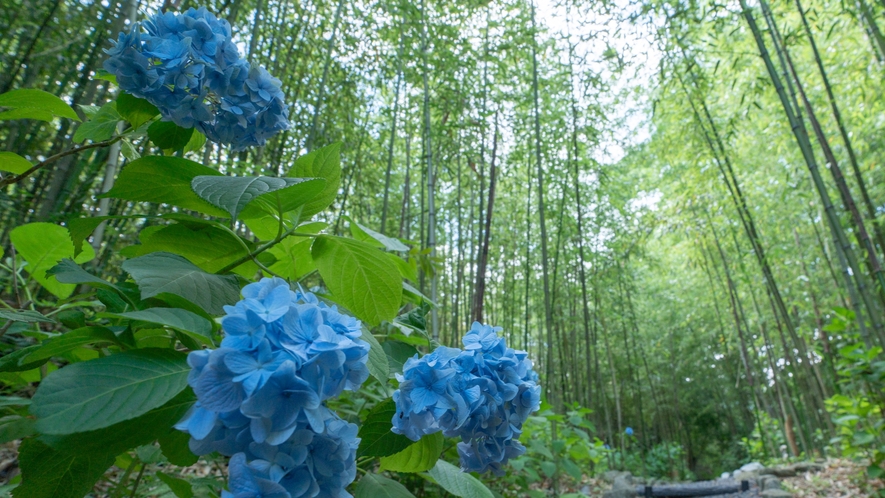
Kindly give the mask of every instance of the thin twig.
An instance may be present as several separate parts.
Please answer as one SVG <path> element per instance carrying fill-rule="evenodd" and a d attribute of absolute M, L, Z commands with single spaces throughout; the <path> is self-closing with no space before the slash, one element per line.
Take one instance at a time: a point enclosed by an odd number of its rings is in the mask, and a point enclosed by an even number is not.
<path fill-rule="evenodd" d="M 256 257 L 263 252 L 277 244 L 283 239 L 291 235 L 314 238 L 319 236 L 315 234 L 296 233 L 296 230 L 301 227 L 296 226 L 261 246 L 252 252 L 242 257 L 227 265 L 214 273 L 223 274 L 232 270 L 242 264 L 250 260 L 255 261 L 259 266 L 263 266 L 257 261 Z"/>
<path fill-rule="evenodd" d="M 10 177 L 0 180 L 0 188 L 17 183 L 25 179 L 40 169 L 57 160 L 70 155 L 78 153 L 85 150 L 102 147 L 106 147 L 122 139 L 121 135 L 108 140 L 70 149 L 51 156 L 38 163 L 20 175 Z"/>
<path fill-rule="evenodd" d="M 129 498 L 135 498 L 137 490 L 146 468 L 146 464 L 143 462 L 140 470 L 133 485 L 133 487 Z"/>

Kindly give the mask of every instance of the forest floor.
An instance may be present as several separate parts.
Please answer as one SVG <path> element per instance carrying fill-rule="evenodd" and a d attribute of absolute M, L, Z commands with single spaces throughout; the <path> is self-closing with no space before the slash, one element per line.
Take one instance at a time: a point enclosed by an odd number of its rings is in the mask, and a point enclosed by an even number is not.
<path fill-rule="evenodd" d="M 795 498 L 843 498 L 868 497 L 875 496 L 878 491 L 885 489 L 885 482 L 881 479 L 869 480 L 865 474 L 865 465 L 846 459 L 828 459 L 824 464 L 824 471 L 817 473 L 807 473 L 791 478 L 783 478 L 784 489 L 792 493 Z"/>
<path fill-rule="evenodd" d="M 879 490 L 885 490 L 885 483 L 882 479 L 870 480 L 865 476 L 865 464 L 842 458 L 832 458 L 823 463 L 824 470 L 820 472 L 808 472 L 792 477 L 782 479 L 783 488 L 792 494 L 794 498 L 866 498 L 875 496 Z M 605 491 L 611 489 L 611 484 L 606 482 L 600 477 L 585 477 L 580 483 L 564 482 L 560 485 L 560 494 L 578 493 L 594 497 L 602 496 Z M 552 483 L 548 480 L 533 486 L 534 489 L 550 490 Z"/>

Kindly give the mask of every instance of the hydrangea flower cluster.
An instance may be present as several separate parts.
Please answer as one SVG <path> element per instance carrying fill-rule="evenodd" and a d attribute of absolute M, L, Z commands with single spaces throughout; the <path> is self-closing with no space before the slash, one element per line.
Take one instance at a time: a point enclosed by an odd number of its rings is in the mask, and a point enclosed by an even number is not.
<path fill-rule="evenodd" d="M 109 57 L 104 63 L 104 68 L 115 75 L 120 88 L 133 95 L 146 99 L 159 109 L 164 119 L 186 128 L 195 127 L 213 141 L 232 145 L 235 151 L 254 145 L 264 145 L 269 137 L 289 127 L 288 110 L 278 79 L 272 77 L 264 67 L 250 65 L 240 54 L 231 37 L 231 27 L 225 19 L 218 19 L 204 8 L 197 10 L 192 8 L 183 14 L 157 13 L 144 22 L 133 25 L 129 32 L 121 32 L 113 47 L 107 50 Z"/>
<path fill-rule="evenodd" d="M 219 349 L 190 352 L 188 362 L 192 368 L 188 381 L 199 401 L 175 427 L 191 434 L 190 449 L 199 456 L 216 451 L 231 457 L 228 498 L 252 498 L 351 497 L 344 489 L 354 480 L 356 473 L 357 426 L 341 419 L 323 403 L 345 390 L 356 390 L 368 378 L 367 357 L 370 346 L 360 339 L 362 332 L 360 322 L 320 302 L 312 293 L 292 291 L 283 279 L 267 278 L 242 288 L 243 299 L 233 306 L 226 306 L 222 326 L 225 336 Z"/>
<path fill-rule="evenodd" d="M 393 432 L 404 435 L 415 441 L 424 435 L 442 431 L 446 437 L 462 437 L 457 446 L 463 470 L 481 472 L 490 470 L 499 475 L 504 473 L 503 466 L 508 460 L 524 453 L 526 448 L 517 441 L 523 424 L 531 413 L 540 409 L 540 388 L 537 383 L 538 377 L 526 352 L 508 348 L 504 339 L 496 335 L 501 329 L 475 322 L 463 339 L 465 350 L 440 346 L 427 356 L 410 358 L 404 365 L 403 374 L 398 376 L 400 386 L 393 396 L 397 410 L 393 419 Z"/>

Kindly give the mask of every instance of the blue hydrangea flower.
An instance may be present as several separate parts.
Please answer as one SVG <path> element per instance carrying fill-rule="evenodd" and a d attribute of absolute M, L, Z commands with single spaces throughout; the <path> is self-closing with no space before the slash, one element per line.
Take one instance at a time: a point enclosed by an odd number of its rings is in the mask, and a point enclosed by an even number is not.
<path fill-rule="evenodd" d="M 360 322 L 321 302 L 311 293 L 292 291 L 283 279 L 266 278 L 242 288 L 243 299 L 234 305 L 225 307 L 226 315 L 221 321 L 225 336 L 219 349 L 190 352 L 188 362 L 192 368 L 188 380 L 199 400 L 175 427 L 191 435 L 190 448 L 197 456 L 215 452 L 232 457 L 230 464 L 230 491 L 227 498 L 349 496 L 344 490 L 356 477 L 355 454 L 358 443 L 356 426 L 343 421 L 324 405 L 324 401 L 339 395 L 342 390 L 356 390 L 368 377 L 367 360 L 369 345 L 360 338 L 362 331 Z"/>
<path fill-rule="evenodd" d="M 280 86 L 281 82 L 269 74 L 265 68 L 251 65 L 242 57 L 232 39 L 230 26 L 226 20 L 218 19 L 204 8 L 197 10 L 192 8 L 183 14 L 157 13 L 142 23 L 135 23 L 128 33 L 120 33 L 112 48 L 105 50 L 109 57 L 104 63 L 104 68 L 115 75 L 120 88 L 157 106 L 164 119 L 186 128 L 194 127 L 216 142 L 232 145 L 234 150 L 265 144 L 268 138 L 289 127 L 288 110 Z"/>
<path fill-rule="evenodd" d="M 628 436 L 632 436 L 634 433 L 632 427 L 627 427 L 625 431 L 625 434 Z"/>
<path fill-rule="evenodd" d="M 442 431 L 446 437 L 461 437 L 458 447 L 462 470 L 482 472 L 491 471 L 499 475 L 503 474 L 503 466 L 508 460 L 524 453 L 525 449 L 517 440 L 521 433 L 522 426 L 530 414 L 540 408 L 540 388 L 537 383 L 538 378 L 526 353 L 508 348 L 504 339 L 496 334 L 500 329 L 475 322 L 463 339 L 465 350 L 441 347 L 422 357 L 415 356 L 405 362 L 402 375 L 397 375 L 401 385 L 392 395 L 398 409 L 393 419 L 393 432 L 405 435 L 415 441 L 424 435 Z"/>

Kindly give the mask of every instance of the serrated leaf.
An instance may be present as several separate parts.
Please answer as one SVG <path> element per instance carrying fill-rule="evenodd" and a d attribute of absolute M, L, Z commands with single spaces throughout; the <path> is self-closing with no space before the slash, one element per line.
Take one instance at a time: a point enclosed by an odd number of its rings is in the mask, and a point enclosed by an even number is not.
<path fill-rule="evenodd" d="M 41 435 L 37 441 L 43 450 L 44 459 L 76 466 L 77 474 L 69 477 L 60 475 L 67 472 L 65 465 L 50 469 L 43 473 L 29 474 L 30 465 L 23 462 L 23 485 L 29 486 L 29 492 L 40 492 L 40 494 L 25 496 L 57 496 L 53 493 L 66 492 L 70 487 L 71 478 L 82 479 L 81 486 L 88 491 L 94 483 L 115 460 L 115 456 L 135 447 L 150 443 L 182 417 L 196 400 L 191 390 L 187 389 L 164 405 L 134 419 L 116 424 L 106 428 L 63 436 L 53 436 Z M 86 471 L 77 463 L 87 456 L 96 460 L 94 472 Z M 45 489 L 45 485 L 57 480 L 63 483 L 58 487 Z M 74 496 L 84 496 L 83 492 Z"/>
<path fill-rule="evenodd" d="M 63 453 L 105 453 L 116 455 L 133 448 L 148 444 L 163 437 L 187 412 L 197 400 L 191 388 L 187 388 L 166 403 L 138 417 L 100 429 L 66 435 L 40 435 L 40 441 Z"/>
<path fill-rule="evenodd" d="M 107 197 L 133 201 L 141 201 L 168 204 L 214 216 L 227 217 L 227 213 L 200 198 L 191 188 L 191 181 L 194 177 L 202 175 L 222 175 L 218 172 L 195 162 L 181 158 L 158 156 L 147 156 L 130 163 L 120 172 L 112 189 L 98 197 Z"/>
<path fill-rule="evenodd" d="M 307 219 L 325 209 L 333 202 L 337 195 L 341 177 L 340 156 L 341 143 L 334 143 L 311 152 L 296 159 L 292 167 L 287 173 L 287 177 L 304 178 L 322 178 L 326 182 L 323 190 L 304 206 L 302 213 L 303 219 Z"/>
<path fill-rule="evenodd" d="M 370 345 L 368 356 L 367 366 L 371 375 L 377 379 L 382 385 L 386 385 L 389 379 L 390 368 L 386 353 L 381 345 L 374 336 L 367 328 L 363 327 L 361 338 Z"/>
<path fill-rule="evenodd" d="M 85 115 L 87 119 L 91 119 L 97 115 L 100 111 L 102 107 L 95 105 L 89 105 L 77 104 L 83 114 Z"/>
<path fill-rule="evenodd" d="M 6 93 L 0 94 L 0 107 L 25 110 L 41 111 L 55 116 L 68 118 L 76 121 L 80 121 L 80 119 L 74 110 L 68 104 L 58 97 L 45 91 L 34 89 L 17 89 Z M 41 119 L 39 116 L 33 119 Z"/>
<path fill-rule="evenodd" d="M 287 231 L 300 222 L 309 218 L 302 211 L 303 206 L 320 192 L 325 184 L 325 180 L 317 178 L 303 178 L 301 182 L 295 185 L 261 195 L 245 207 L 239 217 L 260 239 L 271 239 L 277 236 L 280 228 L 280 220 L 282 219 L 283 230 Z"/>
<path fill-rule="evenodd" d="M 47 277 L 46 272 L 61 260 L 74 257 L 74 247 L 67 230 L 63 227 L 49 223 L 32 223 L 16 227 L 10 233 L 10 238 L 18 253 L 29 264 L 24 268 L 33 278 L 50 292 L 60 298 L 66 298 L 72 294 L 76 285 L 60 283 L 53 277 Z M 95 254 L 91 246 L 86 246 L 85 250 L 74 260 L 81 263 L 94 259 Z"/>
<path fill-rule="evenodd" d="M 0 151 L 0 171 L 10 172 L 17 175 L 21 174 L 30 169 L 34 165 L 29 161 L 20 155 L 10 152 Z"/>
<path fill-rule="evenodd" d="M 19 465 L 22 470 L 22 483 L 12 491 L 13 498 L 80 498 L 90 492 L 94 484 L 114 462 L 114 456 L 101 453 L 64 454 L 35 439 L 27 438 L 19 448 Z"/>
<path fill-rule="evenodd" d="M 320 235 L 314 242 L 311 248 L 311 254 L 319 272 L 335 299 L 356 315 L 356 317 L 372 325 L 377 325 L 384 320 L 390 320 L 395 317 L 400 305 L 402 296 L 402 280 L 396 267 L 381 251 L 365 243 L 340 237 Z"/>
<path fill-rule="evenodd" d="M 142 157 L 141 156 L 134 146 L 130 140 L 124 138 L 120 141 L 121 147 L 121 152 L 124 157 L 129 161 L 134 161 Z"/>
<path fill-rule="evenodd" d="M 168 486 L 177 498 L 191 498 L 194 496 L 191 484 L 185 480 L 171 476 L 162 472 L 157 472 L 156 476 Z"/>
<path fill-rule="evenodd" d="M 68 434 L 103 428 L 136 417 L 162 405 L 173 398 L 185 388 L 190 370 L 183 353 L 165 349 L 141 349 L 121 353 L 85 362 L 69 365 L 52 373 L 42 381 L 32 401 L 30 412 L 37 417 L 37 429 L 44 434 Z"/>
<path fill-rule="evenodd" d="M 16 310 L 0 309 L 0 318 L 14 321 L 32 323 L 42 322 L 49 323 L 54 323 L 56 321 L 36 311 L 30 310 Z"/>
<path fill-rule="evenodd" d="M 191 187 L 196 194 L 213 205 L 230 213 L 232 218 L 237 218 L 247 205 L 261 196 L 307 182 L 313 182 L 309 179 L 299 178 L 251 177 L 211 176 L 196 176 L 191 183 Z M 315 188 L 309 185 L 307 189 L 301 188 L 311 193 L 306 200 L 315 195 Z M 283 212 L 288 210 L 283 208 Z"/>
<path fill-rule="evenodd" d="M 160 445 L 163 455 L 174 465 L 186 467 L 194 464 L 199 460 L 198 456 L 193 454 L 189 447 L 190 435 L 173 428 L 171 428 L 157 438 Z"/>
<path fill-rule="evenodd" d="M 72 139 L 75 143 L 80 143 L 86 140 L 97 142 L 108 140 L 116 134 L 118 122 L 122 120 L 122 116 L 117 112 L 115 102 L 108 102 L 102 106 L 98 113 L 97 113 L 78 127 Z"/>
<path fill-rule="evenodd" d="M 397 341 L 393 341 L 387 340 L 381 345 L 388 358 L 389 367 L 391 372 L 398 373 L 402 373 L 405 361 L 414 356 L 417 352 L 417 350 L 414 346 Z"/>
<path fill-rule="evenodd" d="M 190 152 L 196 152 L 201 150 L 204 146 L 206 142 L 206 136 L 195 129 L 188 142 L 183 149 L 185 153 Z"/>
<path fill-rule="evenodd" d="M 365 420 L 359 428 L 360 445 L 357 451 L 359 457 L 381 457 L 396 454 L 414 443 L 404 435 L 396 434 L 391 431 L 393 418 L 396 412 L 396 407 L 392 398 L 387 398 L 375 406 L 367 415 Z"/>
<path fill-rule="evenodd" d="M 211 344 L 212 324 L 204 318 L 196 314 L 183 309 L 173 308 L 149 308 L 144 310 L 120 313 L 104 313 L 100 315 L 163 325 L 193 335 L 204 342 Z"/>
<path fill-rule="evenodd" d="M 214 315 L 223 315 L 223 305 L 233 305 L 239 298 L 240 294 L 237 278 L 232 275 L 217 275 L 208 273 L 194 265 L 182 256 L 164 252 L 157 252 L 122 262 L 122 268 L 129 273 L 140 287 L 142 300 L 165 293 L 170 293 L 188 300 L 199 306 L 208 313 Z"/>
<path fill-rule="evenodd" d="M 186 129 L 179 126 L 172 122 L 162 121 L 157 121 L 149 126 L 147 132 L 150 139 L 155 145 L 162 149 L 176 151 L 184 148 L 189 142 L 194 132 L 193 128 Z"/>
<path fill-rule="evenodd" d="M 399 240 L 382 234 L 371 229 L 349 218 L 351 232 L 355 239 L 366 242 L 389 251 L 408 252 L 410 248 Z"/>
<path fill-rule="evenodd" d="M 123 119 L 130 123 L 133 129 L 137 129 L 142 125 L 160 114 L 158 108 L 146 100 L 131 95 L 127 93 L 121 93 L 116 102 L 116 108 Z"/>
<path fill-rule="evenodd" d="M 423 472 L 432 468 L 442 453 L 444 440 L 443 434 L 439 432 L 423 436 L 419 441 L 414 443 L 402 451 L 393 455 L 380 458 L 380 464 L 379 471 L 393 471 L 411 473 Z"/>
<path fill-rule="evenodd" d="M 102 343 L 119 344 L 120 342 L 114 333 L 107 328 L 95 326 L 90 326 L 73 330 L 59 336 L 48 339 L 41 343 L 38 348 L 19 361 L 22 363 L 28 363 L 51 358 L 90 344 Z"/>
<path fill-rule="evenodd" d="M 310 251 L 313 238 L 298 236 L 298 233 L 314 234 L 328 226 L 325 222 L 313 222 L 299 227 L 297 233 L 285 238 L 279 243 L 270 248 L 267 252 L 275 257 L 276 261 L 268 268 L 285 278 L 296 281 L 316 269 Z"/>
<path fill-rule="evenodd" d="M 443 460 L 439 460 L 433 468 L 429 470 L 429 474 L 440 486 L 448 492 L 460 498 L 494 498 L 492 492 L 481 482 L 470 474 L 463 472 L 458 468 L 451 464 Z"/>
<path fill-rule="evenodd" d="M 400 483 L 391 479 L 372 473 L 366 473 L 360 480 L 355 489 L 354 498 L 414 498 L 414 495 L 404 486 Z"/>
<path fill-rule="evenodd" d="M 73 218 L 66 221 L 67 228 L 74 246 L 74 255 L 76 256 L 82 253 L 83 243 L 95 230 L 102 221 L 112 218 L 111 216 L 102 216 L 100 217 Z"/>
<path fill-rule="evenodd" d="M 114 290 L 118 290 L 116 286 L 104 280 L 89 273 L 78 265 L 72 260 L 68 258 L 64 258 L 56 265 L 49 269 L 46 273 L 47 277 L 52 276 L 59 282 L 67 284 L 86 284 L 95 287 L 100 287 Z"/>
<path fill-rule="evenodd" d="M 240 240 L 233 234 L 216 226 L 184 222 L 166 226 L 143 236 L 140 245 L 133 249 L 134 256 L 163 251 L 183 256 L 200 268 L 212 274 L 248 254 L 248 248 L 252 245 Z M 253 261 L 248 260 L 233 271 L 244 276 L 254 276 L 258 268 Z"/>
<path fill-rule="evenodd" d="M 40 348 L 40 345 L 32 345 L 6 354 L 0 358 L 0 372 L 22 372 L 35 369 L 48 361 L 48 359 L 39 360 L 30 362 L 22 362 L 26 357 Z"/>
<path fill-rule="evenodd" d="M 36 432 L 35 423 L 33 419 L 16 415 L 12 415 L 6 417 L 0 418 L 0 444 L 3 444 L 30 436 Z"/>

